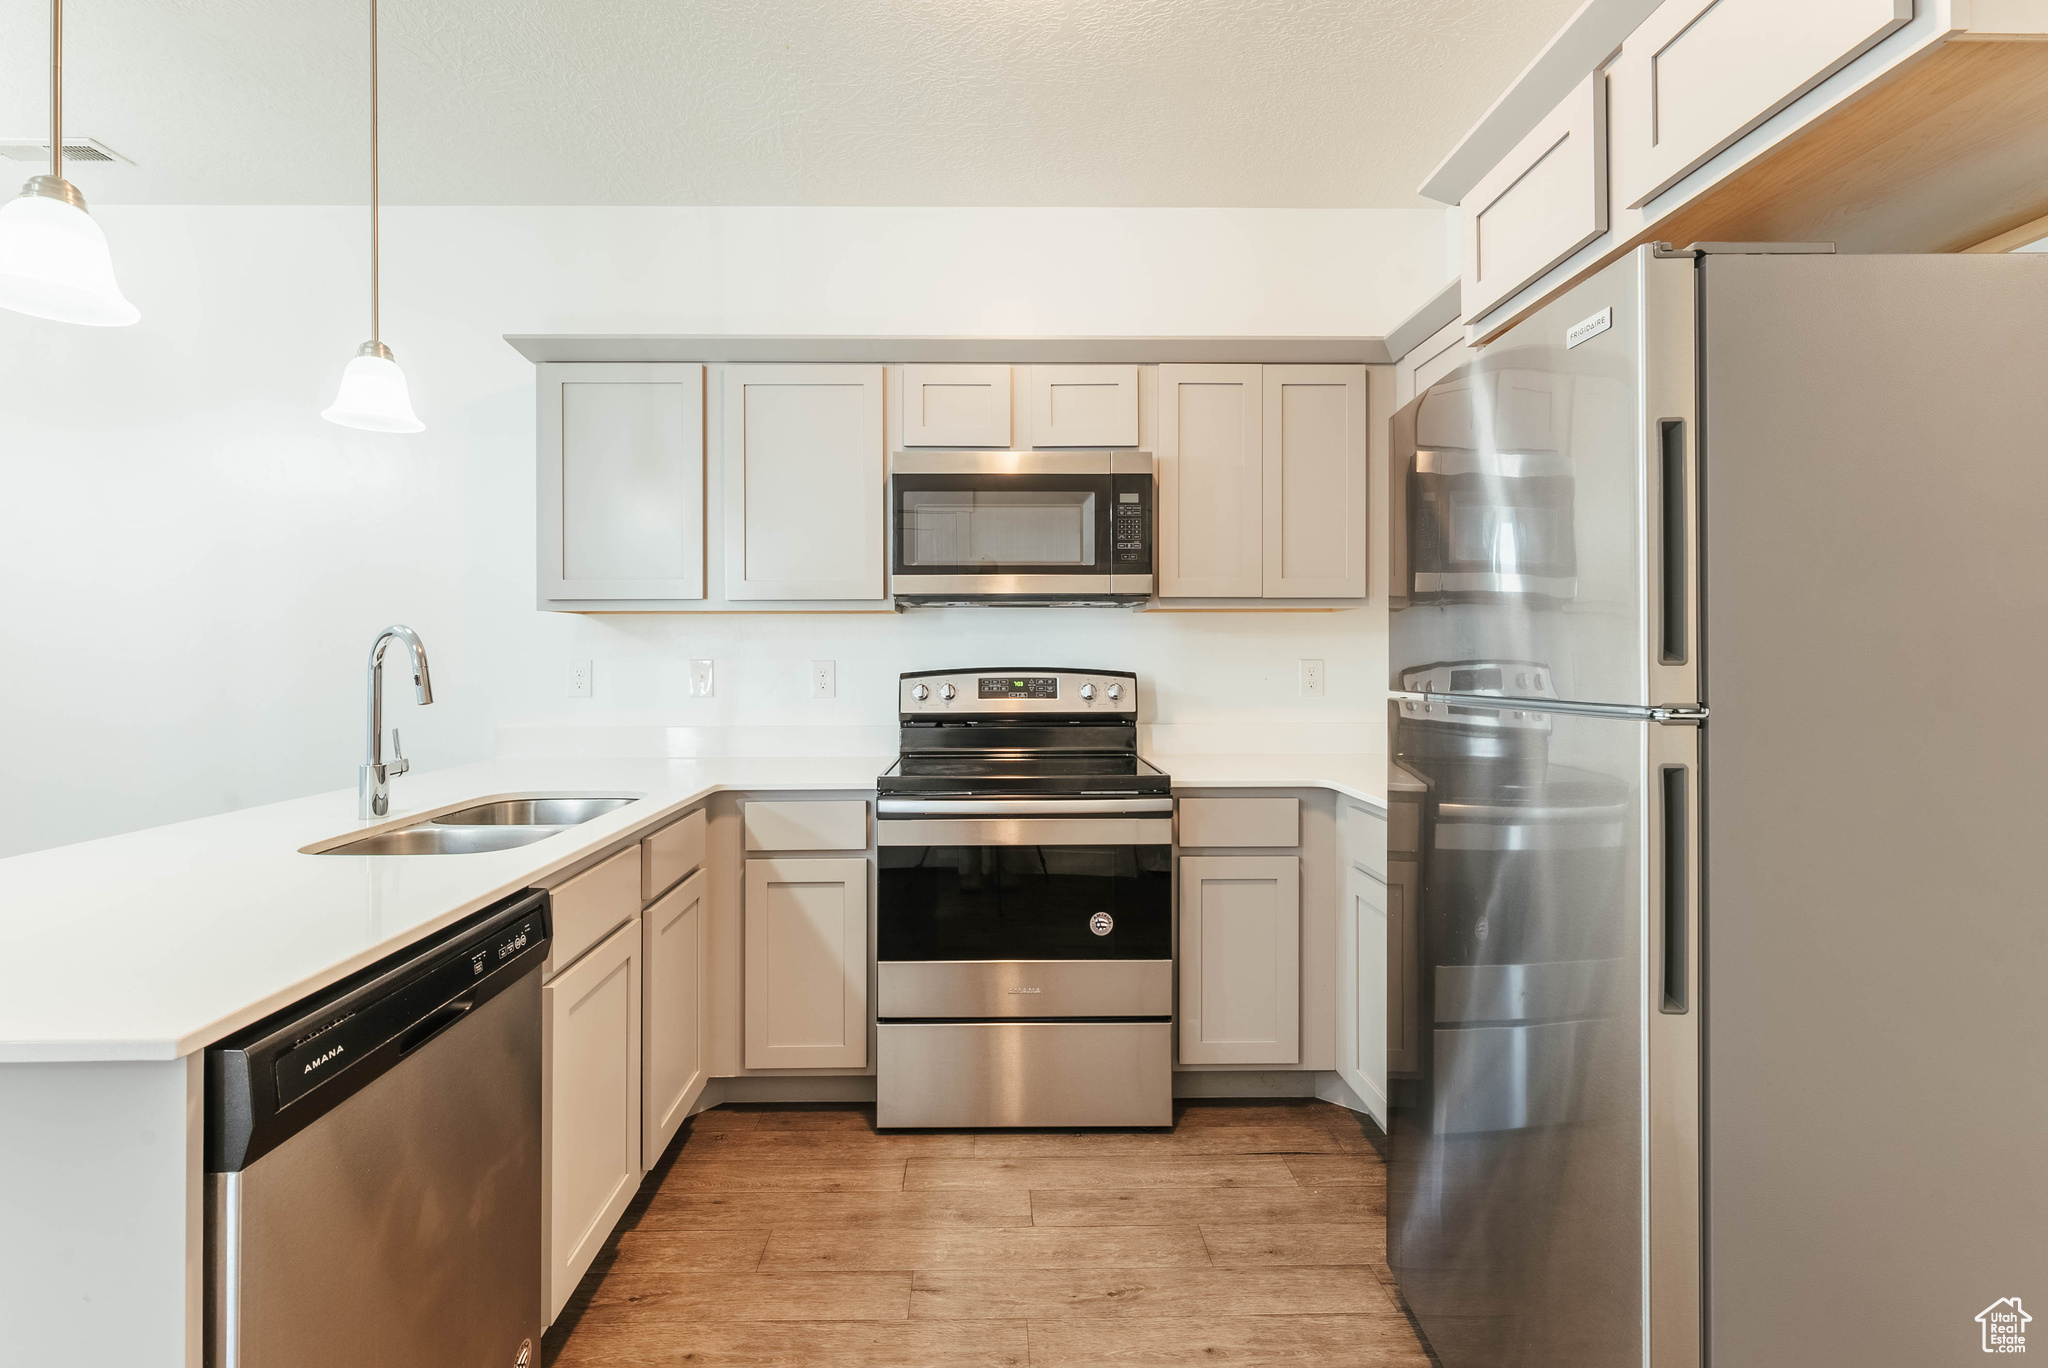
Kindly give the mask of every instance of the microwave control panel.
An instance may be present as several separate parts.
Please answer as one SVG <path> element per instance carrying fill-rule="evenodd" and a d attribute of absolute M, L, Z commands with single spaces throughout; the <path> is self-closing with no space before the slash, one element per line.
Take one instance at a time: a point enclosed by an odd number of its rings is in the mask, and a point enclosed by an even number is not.
<path fill-rule="evenodd" d="M 1147 473 L 1119 473 L 1114 475 L 1113 546 L 1112 573 L 1151 573 L 1153 558 L 1153 477 Z"/>

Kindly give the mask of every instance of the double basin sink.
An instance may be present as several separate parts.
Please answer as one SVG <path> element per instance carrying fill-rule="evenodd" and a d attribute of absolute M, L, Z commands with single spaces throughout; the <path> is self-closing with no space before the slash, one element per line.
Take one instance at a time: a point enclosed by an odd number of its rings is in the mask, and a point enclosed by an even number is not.
<path fill-rule="evenodd" d="M 510 849 L 530 844 L 636 801 L 633 797 L 580 797 L 558 796 L 493 800 L 438 814 L 413 825 L 330 846 L 308 847 L 306 853 L 333 855 L 417 855 L 477 853 Z"/>

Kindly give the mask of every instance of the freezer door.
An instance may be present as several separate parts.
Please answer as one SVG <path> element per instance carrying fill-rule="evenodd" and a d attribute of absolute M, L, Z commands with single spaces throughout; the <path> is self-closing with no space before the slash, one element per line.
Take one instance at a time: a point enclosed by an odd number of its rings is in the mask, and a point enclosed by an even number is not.
<path fill-rule="evenodd" d="M 1615 705 L 1696 702 L 1695 443 L 1695 269 L 1691 258 L 1660 258 L 1647 246 L 1568 293 L 1483 350 L 1396 415 L 1392 498 L 1391 688 L 1453 692 L 1446 667 L 1461 663 L 1499 671 L 1499 693 Z"/>
<path fill-rule="evenodd" d="M 1421 1017 L 1416 1078 L 1393 1087 L 1387 1257 L 1407 1300 L 1444 1368 L 1639 1368 L 1654 1343 L 1660 1368 L 1697 1363 L 1697 1129 L 1688 1110 L 1697 1088 L 1694 902 L 1687 896 L 1667 921 L 1661 897 L 1666 860 L 1676 860 L 1673 888 L 1685 886 L 1696 860 L 1666 841 L 1667 770 L 1688 795 L 1695 780 L 1690 730 L 1635 720 L 1562 713 L 1525 715 L 1519 731 L 1489 730 L 1473 707 L 1393 701 L 1389 748 L 1404 780 L 1423 784 L 1417 931 Z M 1676 832 L 1697 815 L 1696 799 L 1680 799 Z M 1666 934 L 1675 934 L 1672 980 L 1663 973 Z"/>

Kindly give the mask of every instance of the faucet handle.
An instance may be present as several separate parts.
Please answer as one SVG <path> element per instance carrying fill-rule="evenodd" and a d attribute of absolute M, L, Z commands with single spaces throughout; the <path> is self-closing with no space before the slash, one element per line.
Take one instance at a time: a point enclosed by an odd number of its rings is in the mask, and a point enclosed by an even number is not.
<path fill-rule="evenodd" d="M 391 776 L 403 775 L 409 772 L 409 762 L 402 754 L 399 729 L 395 727 L 392 730 L 392 762 L 387 768 L 387 774 Z"/>

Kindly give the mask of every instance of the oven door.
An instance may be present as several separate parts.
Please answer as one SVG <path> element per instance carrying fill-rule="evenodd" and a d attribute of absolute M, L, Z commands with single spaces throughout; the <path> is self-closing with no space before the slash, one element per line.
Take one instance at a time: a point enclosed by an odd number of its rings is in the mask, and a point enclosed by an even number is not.
<path fill-rule="evenodd" d="M 1170 961 L 1172 956 L 1171 816 L 1164 814 L 1101 812 L 1057 816 L 1058 802 L 1045 802 L 1028 814 L 888 816 L 878 822 L 878 960 L 887 963 L 1030 961 Z"/>

